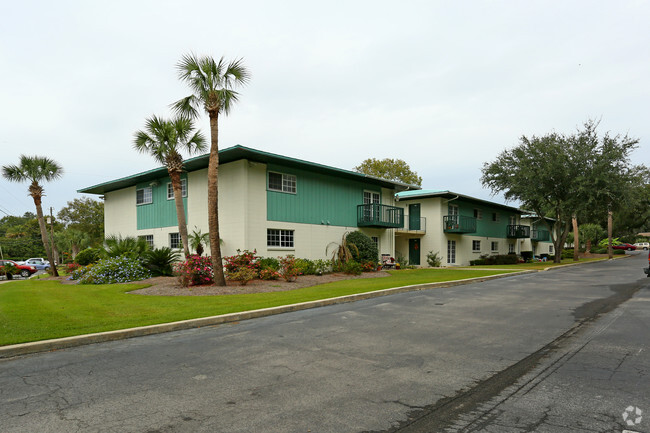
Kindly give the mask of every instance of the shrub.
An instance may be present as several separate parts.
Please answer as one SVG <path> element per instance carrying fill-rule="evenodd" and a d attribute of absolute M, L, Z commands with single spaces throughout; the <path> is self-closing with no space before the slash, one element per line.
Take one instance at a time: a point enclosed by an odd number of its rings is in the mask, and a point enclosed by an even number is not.
<path fill-rule="evenodd" d="M 124 256 L 102 259 L 90 268 L 79 280 L 79 284 L 102 284 L 121 283 L 142 280 L 151 277 L 150 272 L 142 266 L 139 260 Z"/>
<path fill-rule="evenodd" d="M 298 269 L 301 275 L 314 275 L 316 272 L 316 270 L 314 262 L 308 259 L 296 259 L 296 266 Z"/>
<path fill-rule="evenodd" d="M 257 250 L 252 251 L 246 250 L 242 252 L 238 248 L 236 255 L 227 257 L 224 257 L 225 264 L 224 265 L 227 275 L 238 272 L 241 268 L 253 269 L 256 278 L 259 273 L 259 265 L 258 261 L 259 257 L 255 255 Z"/>
<path fill-rule="evenodd" d="M 196 255 L 190 255 L 186 261 L 178 263 L 173 267 L 175 276 L 177 276 L 180 283 L 183 287 L 198 285 L 213 284 L 213 272 L 211 258 L 208 256 L 204 257 Z"/>
<path fill-rule="evenodd" d="M 82 268 L 80 267 L 82 266 L 76 263 L 67 263 L 66 265 L 65 263 L 65 268 L 66 274 L 70 275 L 71 274 L 78 269 Z"/>
<path fill-rule="evenodd" d="M 343 272 L 347 274 L 354 275 L 359 275 L 363 272 L 362 266 L 361 264 L 355 261 L 351 260 L 347 262 L 346 262 L 343 267 Z"/>
<path fill-rule="evenodd" d="M 607 247 L 600 247 L 596 248 L 592 247 L 591 252 L 593 254 L 607 254 L 608 252 Z"/>
<path fill-rule="evenodd" d="M 266 258 L 261 258 L 257 260 L 257 264 L 259 265 L 259 269 L 263 270 L 268 269 L 276 271 L 278 270 L 280 265 L 278 259 L 273 257 L 268 257 Z"/>
<path fill-rule="evenodd" d="M 362 272 L 373 272 L 377 270 L 377 265 L 375 261 L 366 261 L 362 263 L 360 263 L 361 269 L 362 267 Z"/>
<path fill-rule="evenodd" d="M 427 255 L 427 262 L 430 267 L 440 267 L 441 265 L 441 257 L 440 257 L 438 252 L 429 251 Z"/>
<path fill-rule="evenodd" d="M 292 255 L 286 255 L 288 256 L 279 259 L 280 266 L 279 269 L 279 273 L 287 282 L 295 281 L 300 272 L 296 264 L 296 258 Z"/>
<path fill-rule="evenodd" d="M 521 254 L 522 259 L 527 262 L 530 260 L 532 260 L 533 254 L 533 252 L 531 251 L 522 251 Z"/>
<path fill-rule="evenodd" d="M 625 253 L 625 251 L 624 250 L 616 249 L 614 251 L 613 249 L 613 254 L 616 255 L 624 255 Z"/>
<path fill-rule="evenodd" d="M 280 278 L 281 277 L 280 273 L 272 269 L 268 268 L 260 270 L 260 279 L 265 280 L 276 280 Z"/>
<path fill-rule="evenodd" d="M 80 251 L 75 257 L 74 261 L 81 266 L 86 266 L 97 262 L 100 258 L 100 250 L 95 248 L 87 248 L 87 249 Z"/>
<path fill-rule="evenodd" d="M 487 264 L 487 260 L 485 259 L 478 259 L 474 260 L 471 260 L 470 262 L 470 266 L 482 266 Z"/>
<path fill-rule="evenodd" d="M 146 251 L 143 256 L 143 265 L 155 276 L 173 276 L 173 264 L 179 260 L 180 256 L 179 252 L 175 251 L 168 247 L 162 247 Z"/>
<path fill-rule="evenodd" d="M 314 261 L 315 274 L 317 275 L 321 275 L 332 272 L 332 261 L 328 260 L 319 259 Z"/>
<path fill-rule="evenodd" d="M 12 263 L 5 263 L 0 271 L 0 275 L 5 275 L 7 279 L 8 280 L 12 280 L 14 275 L 18 274 L 19 272 L 18 268 Z"/>
<path fill-rule="evenodd" d="M 564 259 L 573 259 L 574 257 L 574 251 L 571 247 L 571 249 L 563 249 L 561 253 L 561 258 Z"/>
<path fill-rule="evenodd" d="M 89 265 L 77 268 L 70 273 L 68 277 L 69 280 L 79 280 L 83 275 L 91 270 L 94 265 L 95 264 L 89 264 Z"/>
<path fill-rule="evenodd" d="M 376 262 L 378 259 L 378 253 L 377 246 L 368 235 L 359 231 L 355 231 L 348 234 L 346 238 L 347 243 L 351 244 L 356 246 L 356 250 L 352 249 L 352 256 L 354 260 L 360 263 L 368 261 Z"/>
<path fill-rule="evenodd" d="M 258 274 L 256 270 L 251 267 L 240 267 L 235 271 L 231 271 L 227 272 L 228 279 L 235 281 L 239 281 L 242 286 L 247 284 L 250 281 L 256 278 Z"/>
<path fill-rule="evenodd" d="M 116 257 L 125 256 L 133 259 L 137 259 L 143 256 L 143 255 L 149 248 L 148 243 L 142 238 L 132 237 L 128 236 L 124 238 L 120 236 L 110 235 L 105 240 L 105 246 L 102 255 L 105 257 Z"/>

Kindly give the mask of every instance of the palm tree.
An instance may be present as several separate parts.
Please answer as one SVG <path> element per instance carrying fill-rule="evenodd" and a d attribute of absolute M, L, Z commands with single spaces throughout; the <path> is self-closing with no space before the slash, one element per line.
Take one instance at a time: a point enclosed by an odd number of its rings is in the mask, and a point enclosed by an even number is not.
<path fill-rule="evenodd" d="M 250 75 L 240 59 L 228 63 L 222 58 L 217 62 L 211 57 L 198 57 L 193 54 L 184 55 L 177 65 L 180 79 L 188 84 L 193 93 L 171 105 L 179 113 L 196 119 L 203 110 L 209 115 L 211 134 L 211 142 L 208 171 L 208 222 L 211 254 L 215 285 L 226 286 L 221 254 L 218 215 L 218 169 L 219 165 L 218 146 L 218 119 L 220 114 L 227 115 L 239 96 L 235 88 L 248 82 Z"/>
<path fill-rule="evenodd" d="M 32 181 L 28 189 L 34 201 L 36 208 L 38 221 L 42 240 L 48 260 L 51 264 L 51 268 L 54 276 L 58 276 L 57 268 L 53 259 L 44 219 L 41 203 L 44 190 L 40 183 L 44 181 L 50 181 L 58 179 L 63 175 L 63 170 L 61 166 L 52 159 L 45 157 L 20 155 L 20 165 L 11 165 L 3 166 L 3 177 L 12 182 L 19 182 Z"/>
<path fill-rule="evenodd" d="M 209 242 L 209 233 L 202 233 L 201 230 L 196 228 L 195 225 L 195 229 L 189 237 L 190 247 L 194 249 L 199 257 L 201 256 L 204 250 L 203 245 Z"/>
<path fill-rule="evenodd" d="M 206 151 L 205 139 L 199 131 L 193 133 L 194 128 L 192 120 L 186 117 L 178 117 L 170 121 L 152 115 L 146 122 L 145 131 L 139 131 L 135 133 L 134 146 L 139 152 L 151 154 L 156 161 L 166 166 L 170 177 L 174 195 L 179 232 L 182 241 L 185 257 L 189 256 L 188 235 L 183 202 L 182 198 L 181 175 L 183 168 L 183 159 L 180 151 L 184 150 L 190 154 Z"/>

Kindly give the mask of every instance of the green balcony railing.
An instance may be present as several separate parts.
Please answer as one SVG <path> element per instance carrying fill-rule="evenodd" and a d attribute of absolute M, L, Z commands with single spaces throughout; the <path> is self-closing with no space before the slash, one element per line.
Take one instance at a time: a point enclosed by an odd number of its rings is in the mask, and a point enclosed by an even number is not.
<path fill-rule="evenodd" d="M 389 228 L 404 228 L 404 209 L 399 207 L 379 204 L 365 204 L 357 206 L 357 226 L 362 227 Z"/>
<path fill-rule="evenodd" d="M 530 238 L 530 227 L 525 225 L 507 225 L 507 238 Z"/>
<path fill-rule="evenodd" d="M 531 240 L 534 241 L 549 241 L 550 239 L 550 233 L 546 230 L 532 230 L 531 233 Z"/>
<path fill-rule="evenodd" d="M 443 217 L 443 231 L 449 233 L 472 233 L 476 232 L 476 218 L 458 215 L 447 215 Z"/>

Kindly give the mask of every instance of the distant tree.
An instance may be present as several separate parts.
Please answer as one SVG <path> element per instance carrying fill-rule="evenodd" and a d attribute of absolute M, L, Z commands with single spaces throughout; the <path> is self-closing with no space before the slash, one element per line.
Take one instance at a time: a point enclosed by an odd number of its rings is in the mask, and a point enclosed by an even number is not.
<path fill-rule="evenodd" d="M 87 234 L 89 238 L 89 243 L 94 246 L 100 245 L 104 238 L 104 206 L 103 202 L 87 197 L 82 198 L 77 198 L 67 202 L 67 205 L 60 210 L 57 215 L 57 219 L 64 224 L 65 228 L 77 230 Z"/>
<path fill-rule="evenodd" d="M 50 158 L 35 156 L 32 157 L 21 155 L 19 165 L 11 165 L 3 166 L 3 176 L 8 180 L 14 182 L 23 182 L 27 181 L 31 182 L 29 188 L 29 193 L 32 197 L 36 208 L 38 221 L 40 229 L 42 241 L 49 261 L 52 264 L 51 269 L 54 276 L 58 276 L 57 270 L 50 246 L 50 242 L 47 233 L 42 208 L 42 198 L 44 190 L 41 184 L 44 181 L 52 181 L 60 178 L 63 173 L 63 168 Z"/>
<path fill-rule="evenodd" d="M 70 252 L 71 257 L 73 260 L 81 250 L 89 246 L 90 242 L 90 237 L 87 233 L 77 229 L 71 228 L 67 228 L 54 233 L 55 244 L 58 250 L 62 252 L 65 251 Z"/>
<path fill-rule="evenodd" d="M 583 224 L 579 226 L 579 231 L 581 239 L 585 240 L 586 248 L 586 252 L 590 252 L 592 244 L 597 244 L 606 234 L 605 230 L 598 224 L 589 223 L 587 224 Z"/>
<path fill-rule="evenodd" d="M 181 177 L 183 170 L 183 162 L 182 151 L 191 154 L 205 151 L 205 139 L 201 133 L 194 130 L 194 125 L 191 119 L 184 117 L 178 117 L 172 120 L 168 120 L 153 116 L 146 121 L 145 130 L 136 132 L 134 142 L 135 149 L 142 153 L 148 153 L 153 156 L 156 161 L 166 166 L 172 185 L 176 208 L 178 226 L 185 256 L 189 257 L 188 235 L 182 196 Z"/>
<path fill-rule="evenodd" d="M 223 57 L 217 62 L 211 57 L 197 57 L 193 54 L 183 56 L 178 64 L 179 78 L 188 84 L 193 93 L 173 104 L 172 107 L 180 114 L 196 119 L 203 110 L 209 115 L 211 134 L 211 143 L 208 170 L 208 221 L 211 256 L 215 285 L 222 286 L 226 285 L 221 254 L 218 213 L 218 170 L 219 166 L 218 143 L 218 119 L 221 114 L 227 115 L 238 100 L 239 94 L 234 89 L 247 83 L 250 75 L 241 59 L 230 62 L 226 62 Z"/>
<path fill-rule="evenodd" d="M 630 166 L 629 155 L 639 140 L 619 136 L 611 137 L 606 133 L 601 140 L 596 133 L 597 122 L 590 120 L 585 123 L 583 129 L 572 135 L 564 135 L 553 132 L 541 137 L 521 137 L 519 145 L 503 152 L 493 162 L 483 164 L 481 182 L 495 193 L 503 192 L 506 200 L 519 200 L 524 208 L 529 209 L 541 216 L 553 218 L 555 222 L 552 227 L 546 219 L 542 220 L 549 228 L 556 252 L 555 261 L 560 263 L 562 250 L 570 229 L 572 216 L 578 215 L 610 213 L 625 201 L 640 167 Z"/>
<path fill-rule="evenodd" d="M 406 183 L 408 184 L 422 186 L 422 178 L 415 172 L 411 170 L 409 165 L 404 160 L 398 159 L 387 158 L 379 160 L 374 158 L 365 159 L 359 166 L 354 167 L 355 171 L 384 179 Z"/>

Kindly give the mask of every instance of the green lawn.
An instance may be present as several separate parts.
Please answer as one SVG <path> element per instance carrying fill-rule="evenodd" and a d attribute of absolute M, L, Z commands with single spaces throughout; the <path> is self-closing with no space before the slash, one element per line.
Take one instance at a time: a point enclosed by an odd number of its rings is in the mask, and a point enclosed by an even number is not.
<path fill-rule="evenodd" d="M 572 259 L 563 259 L 560 264 L 553 263 L 552 261 L 542 262 L 524 263 L 509 265 L 474 266 L 468 267 L 463 267 L 458 269 L 479 269 L 483 270 L 488 269 L 500 269 L 523 270 L 542 270 L 546 268 L 576 263 L 581 263 L 605 260 L 608 258 L 582 258 L 577 262 Z"/>
<path fill-rule="evenodd" d="M 458 280 L 513 272 L 508 270 L 497 270 L 421 269 L 413 270 L 390 271 L 391 277 L 339 281 L 331 283 L 283 292 L 216 296 L 176 296 L 170 297 L 137 295 L 126 293 L 147 286 L 142 284 L 114 285 L 66 285 L 56 281 L 28 280 L 0 284 L 0 345 L 5 345 L 148 325 L 291 304 L 408 285 Z"/>

